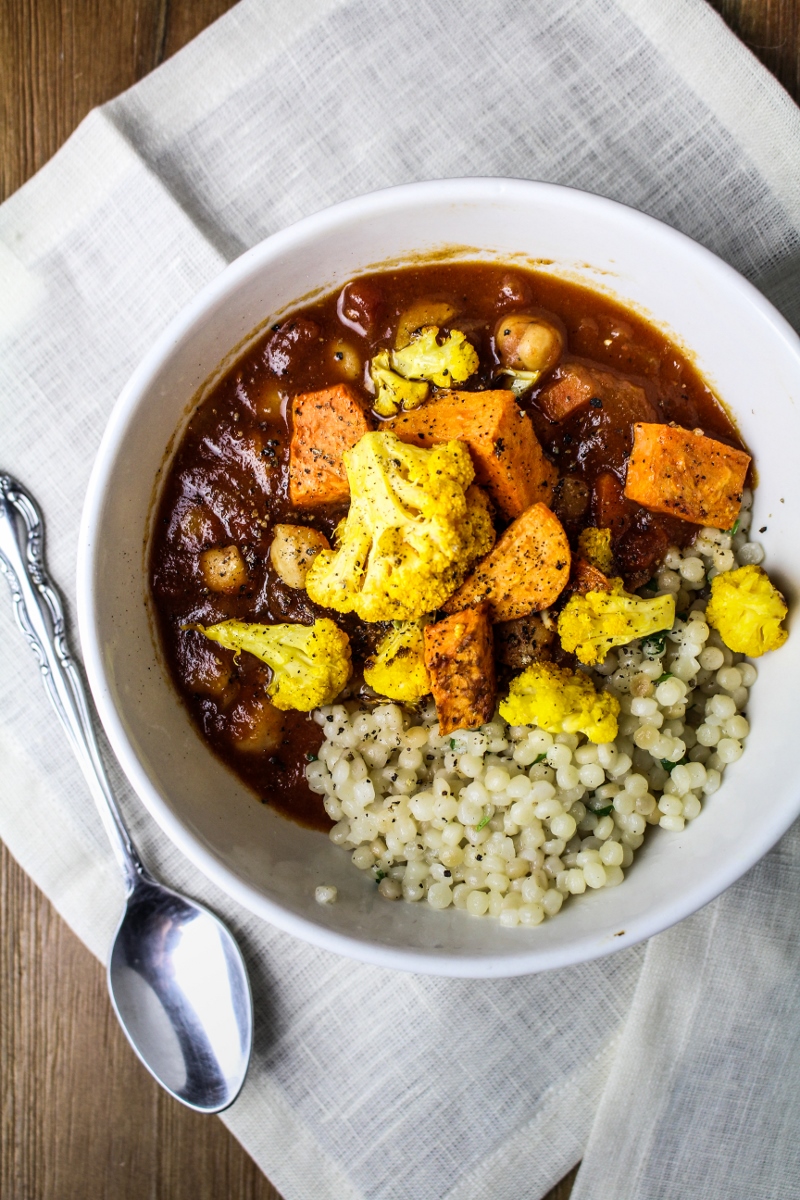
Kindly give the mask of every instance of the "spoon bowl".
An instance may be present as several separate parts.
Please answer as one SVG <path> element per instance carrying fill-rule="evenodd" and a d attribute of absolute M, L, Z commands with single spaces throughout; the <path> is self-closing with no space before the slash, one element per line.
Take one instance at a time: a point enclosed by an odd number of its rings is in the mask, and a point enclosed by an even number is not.
<path fill-rule="evenodd" d="M 115 1011 L 133 1048 L 144 1065 L 167 1091 L 194 1110 L 214 1114 L 230 1106 L 242 1087 L 250 1058 L 252 1025 L 249 982 L 239 949 L 225 926 L 208 909 L 146 876 L 140 878 L 128 900 L 113 943 L 108 968 L 108 985 Z"/>

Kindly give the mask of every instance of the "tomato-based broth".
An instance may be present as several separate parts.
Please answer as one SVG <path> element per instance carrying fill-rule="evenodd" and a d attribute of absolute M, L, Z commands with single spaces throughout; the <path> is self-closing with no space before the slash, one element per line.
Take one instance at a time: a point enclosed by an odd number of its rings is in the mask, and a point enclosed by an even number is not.
<path fill-rule="evenodd" d="M 233 619 L 267 625 L 330 618 L 348 635 L 354 667 L 347 695 L 370 698 L 362 676 L 363 663 L 392 626 L 321 607 L 276 572 L 270 554 L 276 525 L 303 525 L 330 541 L 348 509 L 347 496 L 312 505 L 291 503 L 289 481 L 292 403 L 296 397 L 344 384 L 368 428 L 383 429 L 383 417 L 374 413 L 369 361 L 404 342 L 403 331 L 431 325 L 461 332 L 478 353 L 479 365 L 458 387 L 460 393 L 508 390 L 511 377 L 503 374 L 503 337 L 510 337 L 515 313 L 539 317 L 559 334 L 560 353 L 538 379 L 513 397 L 558 476 L 551 502 L 573 549 L 586 526 L 611 529 L 615 562 L 628 590 L 645 586 L 670 546 L 687 546 L 699 525 L 642 506 L 623 494 L 636 423 L 672 424 L 738 448 L 742 443 L 730 418 L 688 358 L 655 326 L 606 296 L 542 273 L 499 265 L 462 263 L 423 265 L 367 275 L 274 324 L 197 407 L 166 474 L 151 545 L 150 585 L 163 647 L 174 682 L 200 732 L 221 759 L 268 804 L 305 825 L 326 830 L 331 824 L 320 796 L 308 790 L 305 767 L 317 757 L 324 735 L 311 713 L 275 708 L 268 696 L 272 670 L 256 656 L 212 642 L 197 629 Z M 536 655 L 527 641 L 536 636 L 515 620 L 494 625 L 495 651 L 499 680 Z M 510 523 L 496 504 L 490 514 L 498 534 Z M 220 587 L 209 585 L 209 552 L 225 552 L 212 560 Z M 548 656 L 570 666 L 576 660 L 553 646 Z M 448 390 L 432 386 L 428 403 Z M 509 450 L 499 441 L 497 456 Z"/>

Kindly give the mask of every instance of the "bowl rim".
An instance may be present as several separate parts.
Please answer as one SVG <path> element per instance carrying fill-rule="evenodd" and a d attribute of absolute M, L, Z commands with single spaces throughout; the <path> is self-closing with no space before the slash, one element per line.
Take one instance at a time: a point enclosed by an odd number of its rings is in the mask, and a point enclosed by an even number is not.
<path fill-rule="evenodd" d="M 167 837 L 201 873 L 248 910 L 278 928 L 316 946 L 371 965 L 445 977 L 492 978 L 519 976 L 589 961 L 643 941 L 698 911 L 744 875 L 784 834 L 800 812 L 800 785 L 794 800 L 758 826 L 744 851 L 731 856 L 653 913 L 630 916 L 624 932 L 609 940 L 587 932 L 561 946 L 485 956 L 450 954 L 442 947 L 426 951 L 390 946 L 333 930 L 285 908 L 243 881 L 196 837 L 174 814 L 146 774 L 128 738 L 106 677 L 97 631 L 97 609 L 93 586 L 99 546 L 96 534 L 112 478 L 112 466 L 139 401 L 174 350 L 209 309 L 228 296 L 274 257 L 350 223 L 379 213 L 404 212 L 433 203 L 488 204 L 506 199 L 547 198 L 579 214 L 600 213 L 657 237 L 714 276 L 722 286 L 737 290 L 794 354 L 800 369 L 800 339 L 788 322 L 754 286 L 725 261 L 687 235 L 638 210 L 596 194 L 558 184 L 518 179 L 471 177 L 407 183 L 371 192 L 332 205 L 268 236 L 227 265 L 175 315 L 142 359 L 113 405 L 93 466 L 82 511 L 77 562 L 77 614 L 84 664 L 98 714 L 112 748 L 132 788 Z"/>

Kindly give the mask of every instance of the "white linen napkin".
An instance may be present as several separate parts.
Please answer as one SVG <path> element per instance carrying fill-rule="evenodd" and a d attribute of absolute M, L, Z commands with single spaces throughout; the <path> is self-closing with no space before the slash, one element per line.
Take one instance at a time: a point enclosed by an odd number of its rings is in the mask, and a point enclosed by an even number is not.
<path fill-rule="evenodd" d="M 298 217 L 372 188 L 426 177 L 500 175 L 559 181 L 614 197 L 656 215 L 702 241 L 767 290 L 791 317 L 800 315 L 800 115 L 792 102 L 701 0 L 490 0 L 468 6 L 452 0 L 312 0 L 245 0 L 172 60 L 125 95 L 91 114 L 52 161 L 0 209 L 0 468 L 18 475 L 40 499 L 47 515 L 49 567 L 72 605 L 79 511 L 93 457 L 112 403 L 130 372 L 172 315 L 237 253 Z M 301 944 L 253 917 L 200 876 L 164 837 L 115 769 L 112 774 L 137 842 L 160 877 L 206 902 L 230 923 L 246 949 L 258 1008 L 254 1060 L 243 1094 L 223 1119 L 288 1200 L 500 1200 L 542 1196 L 586 1151 L 575 1200 L 772 1199 L 800 1195 L 798 940 L 798 827 L 747 877 L 706 910 L 648 944 L 594 963 L 527 979 L 483 982 L 439 980 L 367 968 Z M 0 837 L 93 952 L 104 960 L 121 903 L 122 889 L 93 806 L 47 703 L 32 656 L 0 601 Z"/>

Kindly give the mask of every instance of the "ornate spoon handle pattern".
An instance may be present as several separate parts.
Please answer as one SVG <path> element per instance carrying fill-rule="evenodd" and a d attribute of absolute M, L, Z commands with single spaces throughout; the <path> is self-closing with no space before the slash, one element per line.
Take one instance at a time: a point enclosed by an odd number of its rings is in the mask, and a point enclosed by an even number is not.
<path fill-rule="evenodd" d="M 28 491 L 9 475 L 0 474 L 0 568 L 9 580 L 16 620 L 38 661 L 46 690 L 79 761 L 117 858 L 124 872 L 128 894 L 137 880 L 147 875 L 128 833 L 110 787 L 93 728 L 83 679 L 67 644 L 64 611 L 60 595 L 48 577 L 44 561 L 44 524 L 40 509 Z"/>

